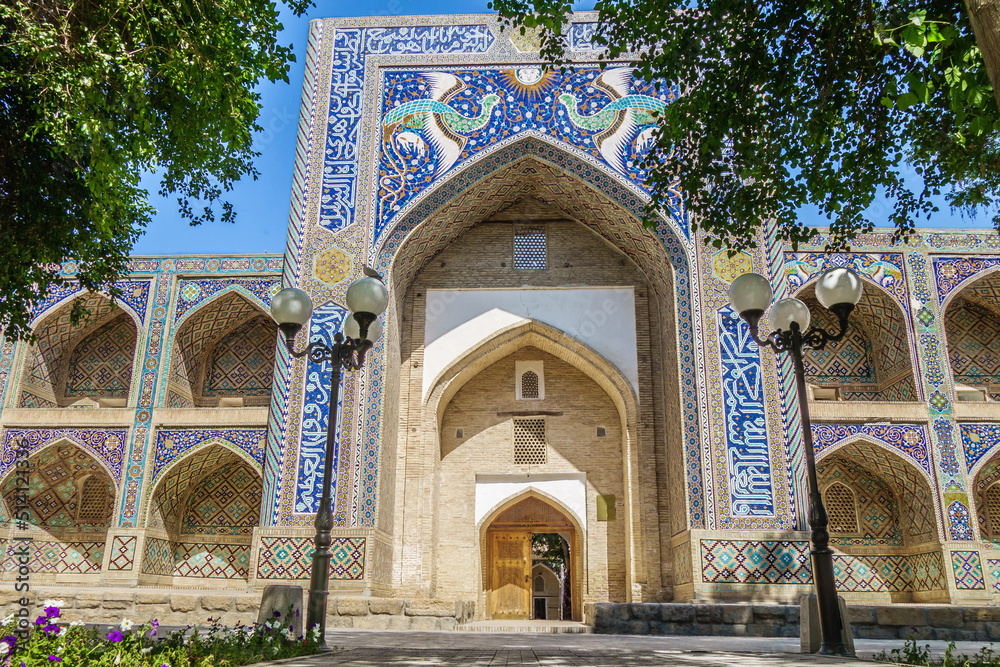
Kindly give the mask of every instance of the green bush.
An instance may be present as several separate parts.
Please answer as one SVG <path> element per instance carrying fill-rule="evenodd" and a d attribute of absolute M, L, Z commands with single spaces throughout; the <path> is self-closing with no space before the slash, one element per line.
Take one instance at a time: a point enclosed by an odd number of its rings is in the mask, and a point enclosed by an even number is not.
<path fill-rule="evenodd" d="M 900 664 L 939 667 L 1000 667 L 1000 655 L 993 650 L 992 646 L 983 648 L 971 657 L 964 654 L 957 654 L 955 642 L 950 643 L 941 659 L 932 658 L 930 652 L 930 646 L 919 647 L 915 639 L 909 639 L 902 649 L 894 649 L 888 653 L 883 651 L 873 656 L 875 660 Z"/>
<path fill-rule="evenodd" d="M 231 628 L 221 625 L 218 619 L 210 619 L 208 629 L 189 628 L 160 636 L 157 620 L 137 626 L 127 619 L 112 629 L 86 628 L 82 622 L 60 623 L 59 601 L 46 601 L 45 613 L 28 626 L 11 615 L 4 619 L 0 628 L 0 667 L 68 667 L 80 665 L 99 667 L 230 667 L 317 653 L 320 645 L 319 627 L 303 634 L 302 621 L 290 610 L 283 615 L 276 611 L 274 620 L 248 626 L 241 624 Z"/>

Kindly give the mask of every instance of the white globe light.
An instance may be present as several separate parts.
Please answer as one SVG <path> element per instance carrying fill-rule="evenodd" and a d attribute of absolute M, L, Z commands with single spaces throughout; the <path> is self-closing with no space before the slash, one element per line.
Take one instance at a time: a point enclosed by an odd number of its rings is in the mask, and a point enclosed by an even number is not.
<path fill-rule="evenodd" d="M 278 292 L 271 301 L 271 311 L 273 319 L 280 325 L 288 324 L 295 325 L 304 325 L 309 319 L 312 313 L 312 302 L 307 293 L 299 289 L 293 288 L 285 288 Z"/>
<path fill-rule="evenodd" d="M 754 273 L 746 273 L 736 278 L 730 286 L 729 295 L 730 302 L 734 309 L 740 314 L 750 311 L 765 311 L 770 304 L 773 294 L 771 286 L 764 276 Z"/>
<path fill-rule="evenodd" d="M 379 279 L 372 277 L 364 277 L 353 282 L 347 290 L 346 299 L 348 307 L 354 313 L 362 312 L 371 313 L 377 316 L 384 312 L 388 304 L 388 292 L 384 283 Z"/>
<path fill-rule="evenodd" d="M 355 318 L 353 314 L 349 314 L 345 320 L 343 326 L 344 336 L 357 340 L 361 337 L 360 325 Z M 376 318 L 369 326 L 366 339 L 373 343 L 378 341 L 382 334 L 383 328 L 380 319 Z"/>
<path fill-rule="evenodd" d="M 800 300 L 793 298 L 786 298 L 778 301 L 773 305 L 768 316 L 769 323 L 776 329 L 783 331 L 791 331 L 791 322 L 797 322 L 800 331 L 805 331 L 809 326 L 811 315 L 808 306 Z"/>
<path fill-rule="evenodd" d="M 863 284 L 861 279 L 856 272 L 848 268 L 838 267 L 827 270 L 819 276 L 815 290 L 817 299 L 824 307 L 828 309 L 835 305 L 848 303 L 856 306 L 862 295 Z"/>

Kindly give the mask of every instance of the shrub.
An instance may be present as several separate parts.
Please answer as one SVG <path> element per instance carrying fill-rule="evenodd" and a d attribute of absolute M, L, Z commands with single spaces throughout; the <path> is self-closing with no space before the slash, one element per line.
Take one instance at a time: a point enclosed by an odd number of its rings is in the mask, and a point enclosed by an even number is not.
<path fill-rule="evenodd" d="M 110 667 L 233 667 L 271 660 L 314 654 L 319 650 L 319 627 L 304 633 L 299 617 L 290 610 L 283 616 L 277 611 L 273 620 L 253 625 L 221 626 L 219 619 L 210 619 L 207 629 L 189 628 L 160 635 L 157 620 L 139 626 L 124 618 L 119 625 L 109 628 L 86 627 L 82 622 L 60 623 L 60 601 L 46 601 L 44 613 L 31 626 L 21 628 L 13 615 L 3 619 L 0 629 L 0 667 L 73 667 L 77 666 Z"/>

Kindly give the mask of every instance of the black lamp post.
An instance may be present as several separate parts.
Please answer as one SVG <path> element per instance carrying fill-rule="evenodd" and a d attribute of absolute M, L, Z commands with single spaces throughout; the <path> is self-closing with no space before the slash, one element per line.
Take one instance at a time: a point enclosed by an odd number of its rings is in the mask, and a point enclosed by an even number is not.
<path fill-rule="evenodd" d="M 794 362 L 805 452 L 810 502 L 808 515 L 811 532 L 813 574 L 816 591 L 822 639 L 820 653 L 831 655 L 848 655 L 844 641 L 833 566 L 833 552 L 829 545 L 828 517 L 818 485 L 802 354 L 805 349 L 822 350 L 827 343 L 840 341 L 846 333 L 849 316 L 861 297 L 863 284 L 855 272 L 845 267 L 826 270 L 819 278 L 816 287 L 817 300 L 837 317 L 840 331 L 834 334 L 820 327 L 809 327 L 811 317 L 808 306 L 798 299 L 788 298 L 777 301 L 770 309 L 769 322 L 776 330 L 761 339 L 758 334 L 758 325 L 773 296 L 772 288 L 766 278 L 750 272 L 739 277 L 731 284 L 729 295 L 732 306 L 749 325 L 752 337 L 759 346 L 790 353 Z"/>
<path fill-rule="evenodd" d="M 337 408 L 342 370 L 353 371 L 362 368 L 367 350 L 381 337 L 382 327 L 377 317 L 386 309 L 388 301 L 387 289 L 376 273 L 357 280 L 349 286 L 346 297 L 348 308 L 353 312 L 344 320 L 343 331 L 335 334 L 332 347 L 316 340 L 301 351 L 295 351 L 294 340 L 296 335 L 312 314 L 312 302 L 304 291 L 293 288 L 286 288 L 277 293 L 271 303 L 272 315 L 283 333 L 288 350 L 296 359 L 306 356 L 315 363 L 332 362 L 330 398 L 324 467 L 321 479 L 322 491 L 315 522 L 316 531 L 305 632 L 315 627 L 320 627 L 320 643 L 325 646 L 325 635 L 333 520 L 331 493 L 332 466 L 337 428 Z M 366 270 L 369 275 L 375 272 Z"/>

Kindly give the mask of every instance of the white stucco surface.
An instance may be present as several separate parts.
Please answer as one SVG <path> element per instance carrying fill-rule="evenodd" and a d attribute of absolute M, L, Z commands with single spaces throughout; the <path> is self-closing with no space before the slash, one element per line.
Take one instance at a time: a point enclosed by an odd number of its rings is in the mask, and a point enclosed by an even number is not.
<path fill-rule="evenodd" d="M 426 306 L 423 393 L 424 399 L 439 374 L 458 358 L 502 329 L 529 319 L 534 319 L 561 330 L 592 348 L 616 366 L 638 393 L 638 380 L 634 291 L 630 288 L 570 288 L 560 289 L 476 290 L 428 290 Z"/>
<path fill-rule="evenodd" d="M 559 501 L 574 514 L 582 529 L 586 530 L 586 473 L 550 473 L 548 474 L 529 474 L 493 475 L 481 474 L 476 476 L 475 513 L 475 521 L 477 525 L 495 509 L 505 501 L 531 489 L 547 495 Z"/>

